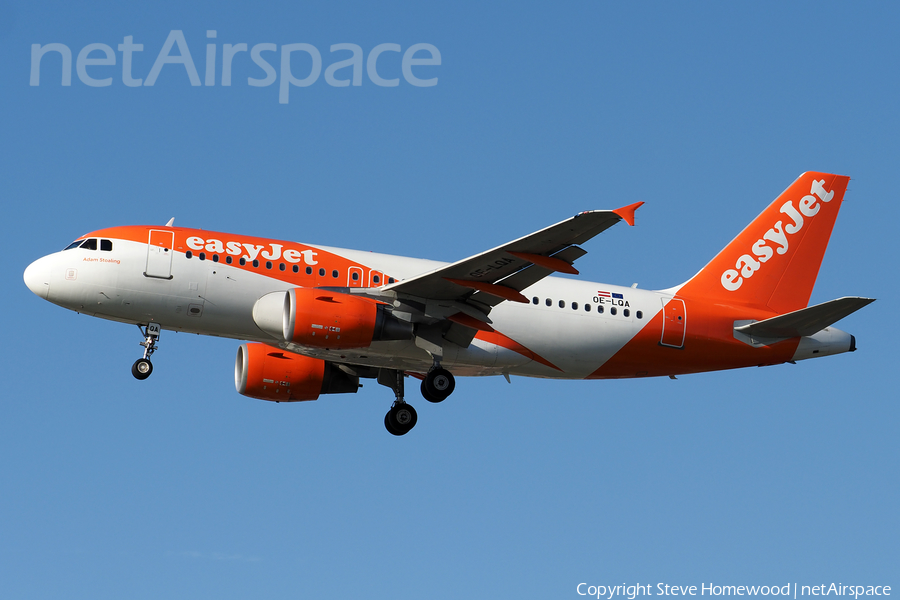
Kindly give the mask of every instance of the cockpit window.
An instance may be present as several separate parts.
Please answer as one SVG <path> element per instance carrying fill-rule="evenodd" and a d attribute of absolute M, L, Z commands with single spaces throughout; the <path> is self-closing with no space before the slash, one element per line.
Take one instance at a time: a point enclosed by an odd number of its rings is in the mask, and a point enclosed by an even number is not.
<path fill-rule="evenodd" d="M 82 249 L 93 250 L 97 250 L 97 239 L 93 238 L 85 240 L 80 246 Z"/>
<path fill-rule="evenodd" d="M 112 251 L 112 241 L 107 239 L 101 239 L 100 242 L 100 250 L 103 251 Z"/>
<path fill-rule="evenodd" d="M 74 242 L 73 242 L 67 246 L 63 251 L 75 248 L 79 246 L 80 246 L 83 241 L 84 240 L 78 240 Z"/>

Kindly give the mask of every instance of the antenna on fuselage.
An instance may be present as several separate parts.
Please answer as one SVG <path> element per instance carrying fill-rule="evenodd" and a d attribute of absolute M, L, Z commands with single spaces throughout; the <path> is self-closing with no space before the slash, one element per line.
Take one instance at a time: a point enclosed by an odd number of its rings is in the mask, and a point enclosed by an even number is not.
<path fill-rule="evenodd" d="M 173 217 L 166 223 L 166 227 L 172 227 L 174 223 L 175 218 Z"/>

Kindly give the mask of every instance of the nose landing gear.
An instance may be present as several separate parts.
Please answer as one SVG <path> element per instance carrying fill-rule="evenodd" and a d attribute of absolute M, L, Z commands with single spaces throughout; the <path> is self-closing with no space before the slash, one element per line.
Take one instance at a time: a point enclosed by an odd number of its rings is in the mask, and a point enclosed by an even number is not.
<path fill-rule="evenodd" d="M 156 323 L 149 323 L 146 328 L 142 328 L 138 325 L 146 339 L 139 344 L 145 348 L 143 357 L 134 362 L 132 369 L 132 375 L 139 380 L 143 380 L 147 378 L 152 374 L 153 367 L 149 357 L 156 351 L 156 344 L 160 336 L 160 326 Z"/>

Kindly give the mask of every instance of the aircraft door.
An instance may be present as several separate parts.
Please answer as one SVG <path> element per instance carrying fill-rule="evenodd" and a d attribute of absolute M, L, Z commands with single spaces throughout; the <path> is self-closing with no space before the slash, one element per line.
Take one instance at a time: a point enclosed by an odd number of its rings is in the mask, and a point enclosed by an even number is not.
<path fill-rule="evenodd" d="M 171 270 L 172 259 L 174 243 L 174 232 L 163 230 L 149 230 L 148 251 L 146 267 L 144 274 L 146 277 L 150 277 L 168 279 L 172 279 Z"/>
<path fill-rule="evenodd" d="M 663 326 L 660 345 L 676 348 L 683 348 L 685 339 L 686 321 L 686 314 L 684 300 L 676 298 L 669 299 L 663 298 Z"/>
<path fill-rule="evenodd" d="M 348 287 L 355 288 L 359 288 L 364 286 L 364 274 L 363 270 L 359 267 L 349 267 L 348 272 Z"/>

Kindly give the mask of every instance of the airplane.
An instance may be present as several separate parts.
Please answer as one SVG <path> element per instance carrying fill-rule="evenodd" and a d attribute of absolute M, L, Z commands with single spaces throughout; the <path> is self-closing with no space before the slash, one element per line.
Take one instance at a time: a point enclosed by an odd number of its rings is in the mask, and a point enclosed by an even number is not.
<path fill-rule="evenodd" d="M 240 339 L 235 365 L 235 390 L 244 396 L 277 402 L 314 401 L 322 394 L 357 393 L 361 379 L 372 379 L 392 390 L 395 398 L 383 422 L 388 432 L 400 437 L 416 426 L 417 412 L 405 399 L 405 378 L 419 379 L 422 397 L 435 404 L 452 395 L 456 376 L 519 376 L 558 379 L 597 379 L 654 377 L 787 363 L 857 350 L 855 337 L 832 325 L 875 299 L 848 296 L 812 306 L 807 305 L 850 177 L 808 171 L 800 176 L 697 274 L 680 285 L 656 291 L 551 276 L 555 273 L 578 275 L 573 263 L 587 252 L 580 246 L 622 220 L 632 227 L 639 202 L 613 210 L 587 211 L 523 237 L 456 262 L 449 263 L 173 226 L 126 226 L 103 229 L 83 235 L 63 249 L 32 262 L 24 272 L 24 282 L 37 296 L 78 313 L 139 326 L 144 351 L 131 368 L 135 379 L 147 379 L 153 370 L 151 360 L 163 329 Z"/>

